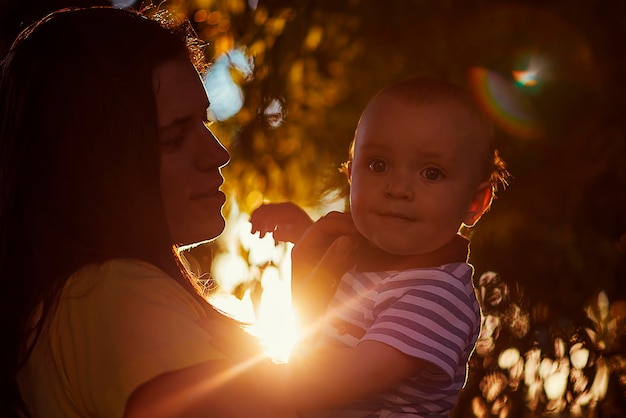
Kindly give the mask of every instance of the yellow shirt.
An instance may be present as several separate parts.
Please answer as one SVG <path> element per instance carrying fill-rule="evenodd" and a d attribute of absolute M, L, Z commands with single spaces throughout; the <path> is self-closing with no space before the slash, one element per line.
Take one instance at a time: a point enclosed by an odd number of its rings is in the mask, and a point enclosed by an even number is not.
<path fill-rule="evenodd" d="M 35 417 L 55 418 L 122 417 L 128 397 L 141 384 L 162 373 L 183 368 L 206 361 L 225 358 L 223 354 L 212 347 L 211 336 L 202 323 L 207 316 L 200 302 L 194 298 L 178 283 L 155 266 L 138 260 L 118 259 L 99 265 L 87 266 L 71 276 L 64 287 L 57 310 L 49 318 L 19 379 L 20 386 L 27 405 Z"/>

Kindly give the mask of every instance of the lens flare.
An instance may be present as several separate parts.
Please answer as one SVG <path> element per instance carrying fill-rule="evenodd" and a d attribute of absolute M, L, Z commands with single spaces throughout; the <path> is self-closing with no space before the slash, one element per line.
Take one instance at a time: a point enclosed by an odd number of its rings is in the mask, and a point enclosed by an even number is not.
<path fill-rule="evenodd" d="M 545 137 L 544 130 L 537 118 L 527 97 L 515 87 L 514 83 L 494 72 L 481 67 L 472 67 L 467 74 L 471 91 L 485 113 L 497 127 L 514 136 L 525 139 L 533 139 Z"/>
<path fill-rule="evenodd" d="M 538 84 L 537 77 L 537 71 L 525 70 L 521 70 L 517 71 L 512 71 L 512 74 L 517 83 L 524 86 L 534 86 Z"/>

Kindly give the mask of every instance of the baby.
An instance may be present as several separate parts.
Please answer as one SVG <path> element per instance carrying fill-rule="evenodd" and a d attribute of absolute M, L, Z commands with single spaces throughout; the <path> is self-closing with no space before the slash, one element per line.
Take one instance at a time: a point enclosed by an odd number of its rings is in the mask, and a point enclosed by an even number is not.
<path fill-rule="evenodd" d="M 491 127 L 471 98 L 463 89 L 447 82 L 427 77 L 412 77 L 379 92 L 366 107 L 358 124 L 345 169 L 350 183 L 350 214 L 331 213 L 315 223 L 298 207 L 290 203 L 266 204 L 251 215 L 253 231 L 274 232 L 275 238 L 295 242 L 294 259 L 299 246 L 306 246 L 308 237 L 327 233 L 331 224 L 349 218 L 358 232 L 351 268 L 342 276 L 335 288 L 332 280 L 317 285 L 331 288 L 322 328 L 316 347 L 342 347 L 351 349 L 351 355 L 341 354 L 342 362 L 329 362 L 337 369 L 327 372 L 329 385 L 337 384 L 337 398 L 333 405 L 349 404 L 340 408 L 332 407 L 309 416 L 332 417 L 448 417 L 466 380 L 467 364 L 480 330 L 481 314 L 472 283 L 473 268 L 468 262 L 468 240 L 458 233 L 462 227 L 472 227 L 490 206 L 499 182 L 506 185 L 507 172 L 494 147 Z M 294 294 L 294 304 L 308 296 Z M 333 349 L 325 354 L 333 357 Z"/>

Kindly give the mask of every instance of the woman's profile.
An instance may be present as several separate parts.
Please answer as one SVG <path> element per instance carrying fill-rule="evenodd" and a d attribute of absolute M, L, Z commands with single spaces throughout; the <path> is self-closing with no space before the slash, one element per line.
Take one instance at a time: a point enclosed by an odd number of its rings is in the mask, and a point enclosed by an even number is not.
<path fill-rule="evenodd" d="M 157 12 L 154 17 L 117 8 L 64 9 L 48 16 L 21 33 L 2 62 L 0 79 L 0 314 L 4 348 L 1 367 L 2 416 L 107 417 L 143 416 L 142 408 L 128 406 L 143 384 L 158 376 L 174 380 L 175 372 L 202 363 L 208 376 L 217 375 L 231 365 L 225 354 L 214 348 L 208 321 L 223 322 L 235 338 L 246 338 L 236 325 L 218 315 L 196 290 L 176 256 L 176 246 L 214 238 L 224 229 L 221 169 L 230 157 L 206 125 L 208 102 L 199 74 L 207 68 L 192 32 Z M 264 416 L 265 406 L 254 400 L 252 392 L 241 383 L 207 393 L 203 400 L 208 416 Z M 185 416 L 185 394 L 172 393 L 171 409 L 158 411 L 164 416 Z"/>

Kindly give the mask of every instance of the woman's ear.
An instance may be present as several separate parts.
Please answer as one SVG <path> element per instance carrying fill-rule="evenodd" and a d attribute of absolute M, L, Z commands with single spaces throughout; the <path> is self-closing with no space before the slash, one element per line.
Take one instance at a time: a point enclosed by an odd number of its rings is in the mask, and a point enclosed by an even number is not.
<path fill-rule="evenodd" d="M 463 222 L 467 226 L 472 228 L 480 218 L 489 208 L 493 199 L 493 189 L 490 182 L 487 181 L 480 184 L 476 189 L 474 193 Z"/>

